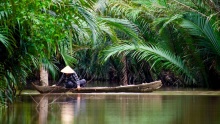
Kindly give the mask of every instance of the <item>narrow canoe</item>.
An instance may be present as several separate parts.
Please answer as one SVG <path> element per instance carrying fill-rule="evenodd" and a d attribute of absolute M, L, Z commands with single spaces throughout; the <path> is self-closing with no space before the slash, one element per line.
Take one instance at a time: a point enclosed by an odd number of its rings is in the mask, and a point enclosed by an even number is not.
<path fill-rule="evenodd" d="M 119 86 L 115 87 L 82 87 L 79 89 L 72 88 L 70 89 L 59 86 L 40 86 L 33 83 L 32 84 L 36 90 L 40 92 L 41 93 L 63 93 L 67 92 L 80 93 L 87 93 L 104 92 L 136 92 L 140 93 L 145 92 L 151 92 L 158 89 L 162 86 L 162 82 L 160 80 L 158 81 L 151 82 L 149 83 L 145 83 L 134 85 Z"/>

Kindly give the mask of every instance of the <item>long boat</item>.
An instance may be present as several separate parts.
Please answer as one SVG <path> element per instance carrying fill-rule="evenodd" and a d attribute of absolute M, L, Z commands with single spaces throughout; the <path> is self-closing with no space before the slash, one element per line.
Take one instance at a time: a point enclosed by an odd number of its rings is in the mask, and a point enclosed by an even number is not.
<path fill-rule="evenodd" d="M 162 82 L 160 81 L 161 80 L 152 82 L 148 83 L 144 83 L 135 85 L 115 86 L 117 87 L 82 87 L 78 89 L 74 88 L 67 88 L 59 86 L 40 86 L 33 83 L 32 84 L 35 89 L 41 93 L 63 93 L 67 92 L 78 93 L 93 93 L 100 92 L 98 93 L 105 92 L 132 92 L 141 93 L 152 92 L 158 89 L 162 86 Z"/>

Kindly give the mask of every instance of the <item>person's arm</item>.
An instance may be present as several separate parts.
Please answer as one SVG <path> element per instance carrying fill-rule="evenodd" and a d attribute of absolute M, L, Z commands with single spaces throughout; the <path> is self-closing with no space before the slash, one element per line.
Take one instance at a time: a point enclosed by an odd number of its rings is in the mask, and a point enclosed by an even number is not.
<path fill-rule="evenodd" d="M 61 84 L 64 79 L 64 75 L 63 73 L 61 77 L 58 82 L 59 83 L 56 83 L 57 86 Z"/>
<path fill-rule="evenodd" d="M 80 88 L 80 84 L 78 75 L 75 73 L 74 72 L 72 76 L 74 77 L 74 78 L 76 82 L 77 86 L 77 88 Z"/>

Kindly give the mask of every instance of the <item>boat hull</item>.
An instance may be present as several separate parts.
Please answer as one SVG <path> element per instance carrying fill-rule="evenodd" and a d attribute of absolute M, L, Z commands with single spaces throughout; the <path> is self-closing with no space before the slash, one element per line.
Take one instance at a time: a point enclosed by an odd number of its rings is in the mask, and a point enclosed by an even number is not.
<path fill-rule="evenodd" d="M 63 93 L 67 92 L 78 93 L 85 93 L 106 92 L 137 92 L 142 93 L 151 92 L 158 89 L 162 86 L 162 82 L 160 81 L 153 81 L 155 82 L 148 83 L 144 83 L 136 85 L 116 86 L 118 87 L 82 87 L 79 89 L 73 89 L 75 88 L 70 89 L 59 86 L 40 86 L 33 84 L 34 88 L 41 93 Z"/>

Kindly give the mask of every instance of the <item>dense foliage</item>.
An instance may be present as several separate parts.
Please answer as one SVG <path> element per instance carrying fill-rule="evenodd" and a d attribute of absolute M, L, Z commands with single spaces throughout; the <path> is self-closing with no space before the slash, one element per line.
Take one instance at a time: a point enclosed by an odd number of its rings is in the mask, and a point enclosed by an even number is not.
<path fill-rule="evenodd" d="M 153 80 L 161 79 L 164 84 L 187 86 L 219 87 L 218 81 L 220 81 L 220 39 L 219 34 L 220 24 L 219 20 L 220 2 L 211 0 L 125 0 L 43 0 L 45 1 L 37 0 L 33 1 L 23 0 L 8 0 L 0 3 L 0 96 L 2 103 L 9 101 L 13 101 L 17 89 L 21 89 L 26 85 L 27 79 L 35 78 L 39 80 L 39 68 L 42 67 L 48 71 L 52 80 L 57 80 L 60 69 L 66 65 L 71 65 L 79 74 L 83 78 L 90 80 L 102 80 L 126 84 L 128 83 L 149 82 Z"/>
<path fill-rule="evenodd" d="M 166 0 L 148 1 L 140 0 L 138 1 L 115 1 L 110 5 L 116 8 L 114 12 L 127 18 L 137 25 L 141 32 L 142 40 L 134 43 L 130 42 L 130 41 L 118 44 L 106 50 L 106 59 L 113 55 L 116 55 L 121 52 L 132 55 L 132 58 L 135 58 L 140 61 L 147 61 L 150 65 L 151 69 L 156 71 L 156 73 L 166 74 L 164 76 L 160 76 L 164 82 L 171 83 L 175 85 L 180 85 L 214 87 L 219 87 L 218 80 L 219 82 L 219 50 L 220 46 L 219 35 L 219 1 L 187 0 L 182 1 L 172 0 Z"/>

